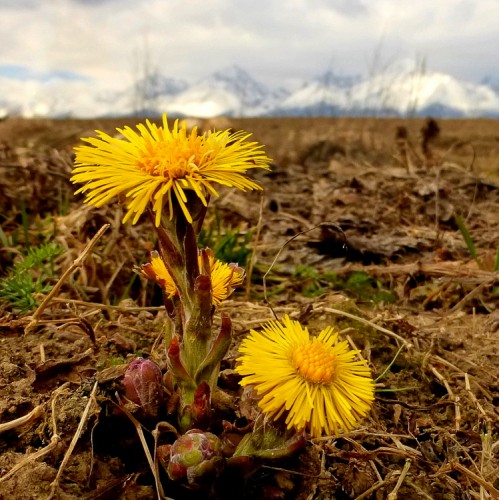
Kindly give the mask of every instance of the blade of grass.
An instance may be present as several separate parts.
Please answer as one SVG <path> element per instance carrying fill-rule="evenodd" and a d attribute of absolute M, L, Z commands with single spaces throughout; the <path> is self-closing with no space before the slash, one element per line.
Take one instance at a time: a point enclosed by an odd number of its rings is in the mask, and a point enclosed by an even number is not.
<path fill-rule="evenodd" d="M 9 243 L 7 236 L 1 227 L 0 228 L 0 242 L 1 242 L 3 247 L 8 247 L 10 246 Z M 498 249 L 499 251 L 499 248 Z"/>
<path fill-rule="evenodd" d="M 473 259 L 479 262 L 478 256 L 477 254 L 475 245 L 470 233 L 462 217 L 456 214 L 454 218 L 457 225 L 465 242 L 469 252 Z"/>

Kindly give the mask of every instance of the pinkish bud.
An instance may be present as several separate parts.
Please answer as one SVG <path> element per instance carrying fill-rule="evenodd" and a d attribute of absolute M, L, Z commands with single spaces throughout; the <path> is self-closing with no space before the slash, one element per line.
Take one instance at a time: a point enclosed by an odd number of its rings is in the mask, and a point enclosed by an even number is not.
<path fill-rule="evenodd" d="M 215 434 L 194 429 L 189 431 L 175 441 L 170 450 L 170 460 L 167 467 L 167 472 L 171 480 L 180 482 L 189 489 L 198 490 L 204 487 L 210 487 L 222 471 L 224 466 L 224 459 L 222 455 L 222 444 L 219 438 Z"/>
<path fill-rule="evenodd" d="M 126 371 L 124 376 L 123 383 L 125 390 L 125 396 L 131 401 L 139 405 L 145 417 L 157 417 L 163 396 L 162 375 L 160 368 L 153 361 L 140 358 L 138 358 L 131 362 Z"/>

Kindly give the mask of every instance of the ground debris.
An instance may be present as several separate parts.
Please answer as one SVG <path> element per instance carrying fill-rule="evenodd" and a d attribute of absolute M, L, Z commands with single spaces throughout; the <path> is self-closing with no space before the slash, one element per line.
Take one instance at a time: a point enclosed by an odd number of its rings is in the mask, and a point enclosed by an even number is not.
<path fill-rule="evenodd" d="M 247 393 L 242 393 L 234 370 L 238 344 L 247 333 L 273 318 L 288 314 L 316 331 L 332 324 L 372 367 L 378 390 L 373 411 L 358 430 L 308 442 L 303 454 L 260 470 L 245 486 L 235 485 L 231 498 L 366 499 L 404 498 L 419 499 L 497 498 L 499 487 L 499 379 L 498 312 L 499 184 L 497 124 L 486 121 L 452 121 L 344 119 L 231 119 L 232 127 L 252 130 L 274 160 L 272 171 L 255 174 L 265 193 L 236 193 L 223 190 L 207 220 L 213 233 L 219 228 L 251 236 L 247 245 L 255 254 L 251 288 L 237 292 L 219 308 L 233 319 L 234 341 L 221 368 L 221 392 L 214 397 L 228 420 L 223 423 L 235 435 L 248 423 L 230 407 L 235 397 L 249 400 L 243 410 L 249 418 L 258 410 Z M 133 270 L 148 260 L 153 244 L 148 220 L 134 226 L 119 224 L 123 214 L 118 204 L 97 209 L 82 205 L 69 181 L 73 146 L 95 128 L 110 132 L 119 124 L 110 120 L 10 120 L 0 123 L 0 278 L 33 247 L 54 239 L 64 251 L 54 262 L 48 285 L 54 286 L 105 224 L 111 227 L 96 243 L 84 264 L 66 277 L 39 315 L 32 330 L 25 331 L 31 317 L 21 316 L 6 301 L 0 302 L 0 426 L 4 429 L 0 446 L 0 498 L 46 499 L 57 476 L 59 499 L 157 498 L 149 467 L 135 430 L 116 401 L 127 364 L 137 357 L 151 358 L 166 372 L 164 336 L 165 314 L 161 294 Z M 74 435 L 80 436 L 71 454 L 67 451 Z M 82 413 L 91 408 L 80 428 Z"/>

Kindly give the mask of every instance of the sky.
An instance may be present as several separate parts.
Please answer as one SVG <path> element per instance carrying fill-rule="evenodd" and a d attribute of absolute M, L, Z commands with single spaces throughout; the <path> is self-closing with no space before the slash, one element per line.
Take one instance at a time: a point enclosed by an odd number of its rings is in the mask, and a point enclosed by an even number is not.
<path fill-rule="evenodd" d="M 98 81 L 117 86 L 129 84 L 144 65 L 167 76 L 193 82 L 225 67 L 236 64 L 267 85 L 292 88 L 329 70 L 339 74 L 367 76 L 404 57 L 424 61 L 428 70 L 442 71 L 460 79 L 478 83 L 487 75 L 499 80 L 499 0 L 208 0 L 0 0 L 0 77 L 47 79 L 54 75 L 66 78 Z"/>

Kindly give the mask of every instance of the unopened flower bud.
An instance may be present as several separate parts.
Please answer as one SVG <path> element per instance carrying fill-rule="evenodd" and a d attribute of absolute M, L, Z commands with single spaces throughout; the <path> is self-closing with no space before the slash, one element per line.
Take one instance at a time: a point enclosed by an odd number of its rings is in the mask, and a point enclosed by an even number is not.
<path fill-rule="evenodd" d="M 219 438 L 215 434 L 194 429 L 189 431 L 176 440 L 172 446 L 170 452 L 170 460 L 167 467 L 167 472 L 171 480 L 182 482 L 182 484 L 190 489 L 196 490 L 210 486 L 223 470 L 224 464 L 224 459 L 222 455 L 222 444 Z"/>
<path fill-rule="evenodd" d="M 140 358 L 138 358 L 131 362 L 126 371 L 124 376 L 123 383 L 125 390 L 125 396 L 131 401 L 139 405 L 145 417 L 149 417 L 153 418 L 158 416 L 163 394 L 162 379 L 162 374 L 160 368 L 153 361 Z"/>

